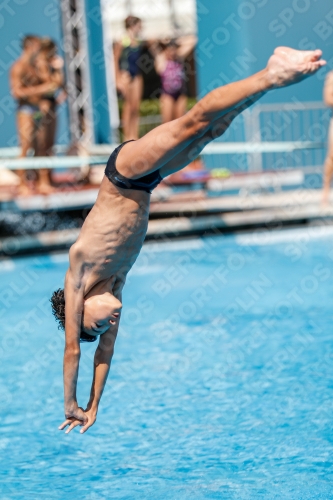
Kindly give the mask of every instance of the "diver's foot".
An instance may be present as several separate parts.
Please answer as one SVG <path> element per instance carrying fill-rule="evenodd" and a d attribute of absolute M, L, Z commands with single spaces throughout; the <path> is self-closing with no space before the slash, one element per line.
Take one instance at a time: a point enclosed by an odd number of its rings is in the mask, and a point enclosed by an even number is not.
<path fill-rule="evenodd" d="M 304 51 L 297 50 L 287 47 L 277 47 L 268 62 L 267 68 L 269 80 L 274 87 L 284 87 L 303 80 L 317 72 L 322 66 L 326 65 L 326 61 L 321 59 L 322 54 L 322 50 Z"/>

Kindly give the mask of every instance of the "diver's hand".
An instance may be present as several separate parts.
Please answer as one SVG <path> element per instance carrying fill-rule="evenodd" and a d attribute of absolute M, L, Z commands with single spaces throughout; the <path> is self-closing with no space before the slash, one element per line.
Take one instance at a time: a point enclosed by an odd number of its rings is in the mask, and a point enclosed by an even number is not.
<path fill-rule="evenodd" d="M 59 430 L 62 430 L 69 426 L 67 430 L 64 432 L 67 434 L 74 428 L 78 425 L 84 425 L 87 423 L 88 417 L 87 417 L 85 412 L 84 411 L 81 407 L 76 406 L 70 409 L 66 409 L 65 414 L 66 420 L 59 426 Z"/>
<path fill-rule="evenodd" d="M 92 409 L 86 409 L 84 412 L 83 409 L 78 407 L 77 410 L 81 410 L 78 414 L 80 418 L 72 416 L 68 418 L 59 426 L 59 430 L 62 430 L 69 426 L 65 433 L 67 434 L 76 427 L 80 425 L 82 428 L 80 431 L 81 434 L 85 433 L 96 421 L 97 411 Z M 67 411 L 66 414 L 67 417 Z"/>
<path fill-rule="evenodd" d="M 85 421 L 86 419 L 85 415 L 85 411 L 75 403 L 70 407 L 65 406 L 65 415 L 66 419 L 74 418 L 80 420 Z"/>
<path fill-rule="evenodd" d="M 81 434 L 85 433 L 91 426 L 95 423 L 97 415 L 97 411 L 93 409 L 86 409 L 85 412 L 86 418 L 87 416 L 87 420 L 86 422 L 80 431 Z"/>

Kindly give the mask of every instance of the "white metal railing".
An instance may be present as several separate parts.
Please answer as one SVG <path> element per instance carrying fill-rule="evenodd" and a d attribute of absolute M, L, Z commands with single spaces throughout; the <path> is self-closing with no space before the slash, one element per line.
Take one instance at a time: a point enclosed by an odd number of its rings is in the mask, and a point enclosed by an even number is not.
<path fill-rule="evenodd" d="M 231 171 L 246 172 L 277 171 L 294 167 L 303 169 L 307 167 L 320 166 L 324 163 L 326 151 L 326 138 L 331 115 L 331 111 L 320 102 L 295 102 L 291 103 L 260 104 L 246 111 L 236 118 L 224 135 L 207 146 L 202 153 L 207 168 L 226 168 Z M 21 168 L 36 168 L 40 167 L 49 168 L 99 164 L 106 159 L 100 156 L 108 156 L 116 145 L 107 144 L 103 145 L 89 145 L 87 154 L 95 156 L 79 157 L 69 157 L 63 156 L 40 158 L 32 157 L 18 160 L 19 148 L 6 148 L 0 149 L 0 168 L 16 169 Z M 141 125 L 149 131 L 160 123 L 160 116 L 141 117 Z M 55 146 L 55 152 L 60 154 L 66 152 L 67 146 Z"/>
<path fill-rule="evenodd" d="M 0 159 L 0 168 L 13 170 L 26 169 L 37 169 L 44 168 L 48 169 L 61 168 L 72 168 L 105 164 L 111 152 L 116 148 L 118 144 L 105 145 L 95 146 L 95 154 L 83 156 L 48 156 L 44 157 L 6 158 Z M 265 153 L 272 153 L 276 154 L 280 153 L 284 155 L 306 150 L 314 150 L 324 147 L 323 143 L 307 141 L 283 142 L 245 142 L 211 143 L 205 147 L 202 154 L 206 156 L 231 155 L 245 154 L 248 155 L 261 155 Z M 91 152 L 93 154 L 93 147 Z"/>
<path fill-rule="evenodd" d="M 243 141 L 257 145 L 252 152 L 239 148 L 238 152 L 226 153 L 222 157 L 222 151 L 212 157 L 211 150 L 204 150 L 204 157 L 207 168 L 225 167 L 232 171 L 257 172 L 268 170 L 278 170 L 295 167 L 300 168 L 323 165 L 326 153 L 326 143 L 328 128 L 332 112 L 321 102 L 300 102 L 296 101 L 289 103 L 259 104 L 247 110 L 235 120 L 224 136 L 216 140 L 212 145 L 219 145 L 226 143 L 230 144 L 236 142 Z"/>

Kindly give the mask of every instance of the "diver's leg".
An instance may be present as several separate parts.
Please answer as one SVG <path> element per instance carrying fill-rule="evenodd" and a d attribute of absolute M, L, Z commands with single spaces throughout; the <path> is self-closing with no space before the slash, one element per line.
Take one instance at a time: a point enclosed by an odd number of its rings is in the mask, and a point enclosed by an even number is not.
<path fill-rule="evenodd" d="M 164 178 L 180 170 L 196 159 L 207 144 L 219 137 L 223 135 L 234 119 L 247 108 L 260 98 L 258 95 L 257 98 L 250 99 L 240 106 L 225 114 L 225 115 L 211 123 L 211 126 L 203 136 L 198 138 L 182 150 L 178 155 L 161 167 L 160 172 L 161 177 Z"/>
<path fill-rule="evenodd" d="M 126 177 L 135 179 L 161 168 L 177 156 L 187 147 L 208 133 L 213 123 L 220 119 L 229 112 L 245 103 L 255 100 L 274 87 L 281 87 L 295 83 L 316 72 L 326 62 L 320 61 L 321 51 L 297 51 L 286 48 L 278 48 L 269 61 L 267 68 L 243 80 L 229 84 L 212 91 L 202 99 L 184 116 L 171 122 L 164 124 L 156 128 L 137 141 L 129 143 L 121 150 L 117 159 L 117 170 Z"/>

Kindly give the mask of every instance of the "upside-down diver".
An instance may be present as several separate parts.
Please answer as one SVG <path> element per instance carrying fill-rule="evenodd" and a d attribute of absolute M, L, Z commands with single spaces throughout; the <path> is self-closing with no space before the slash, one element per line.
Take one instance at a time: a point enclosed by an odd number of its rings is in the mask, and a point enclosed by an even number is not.
<path fill-rule="evenodd" d="M 67 433 L 77 426 L 82 426 L 81 433 L 85 432 L 95 421 L 99 404 L 109 371 L 121 314 L 123 289 L 127 275 L 139 254 L 147 231 L 150 194 L 163 178 L 183 168 L 200 153 L 207 143 L 222 135 L 236 116 L 270 90 L 296 83 L 313 74 L 327 63 L 321 59 L 322 51 L 299 51 L 284 47 L 278 47 L 270 58 L 265 69 L 245 79 L 213 90 L 202 99 L 183 117 L 157 127 L 139 140 L 126 142 L 115 149 L 109 158 L 96 202 L 84 223 L 78 239 L 69 252 L 69 268 L 66 274 L 64 290 L 55 291 L 51 300 L 54 314 L 65 329 L 64 384 L 65 421 L 59 426 L 61 430 L 68 426 Z M 94 357 L 94 372 L 89 402 L 85 410 L 78 405 L 76 393 L 80 356 L 80 341 L 92 341 L 100 338 Z"/>

